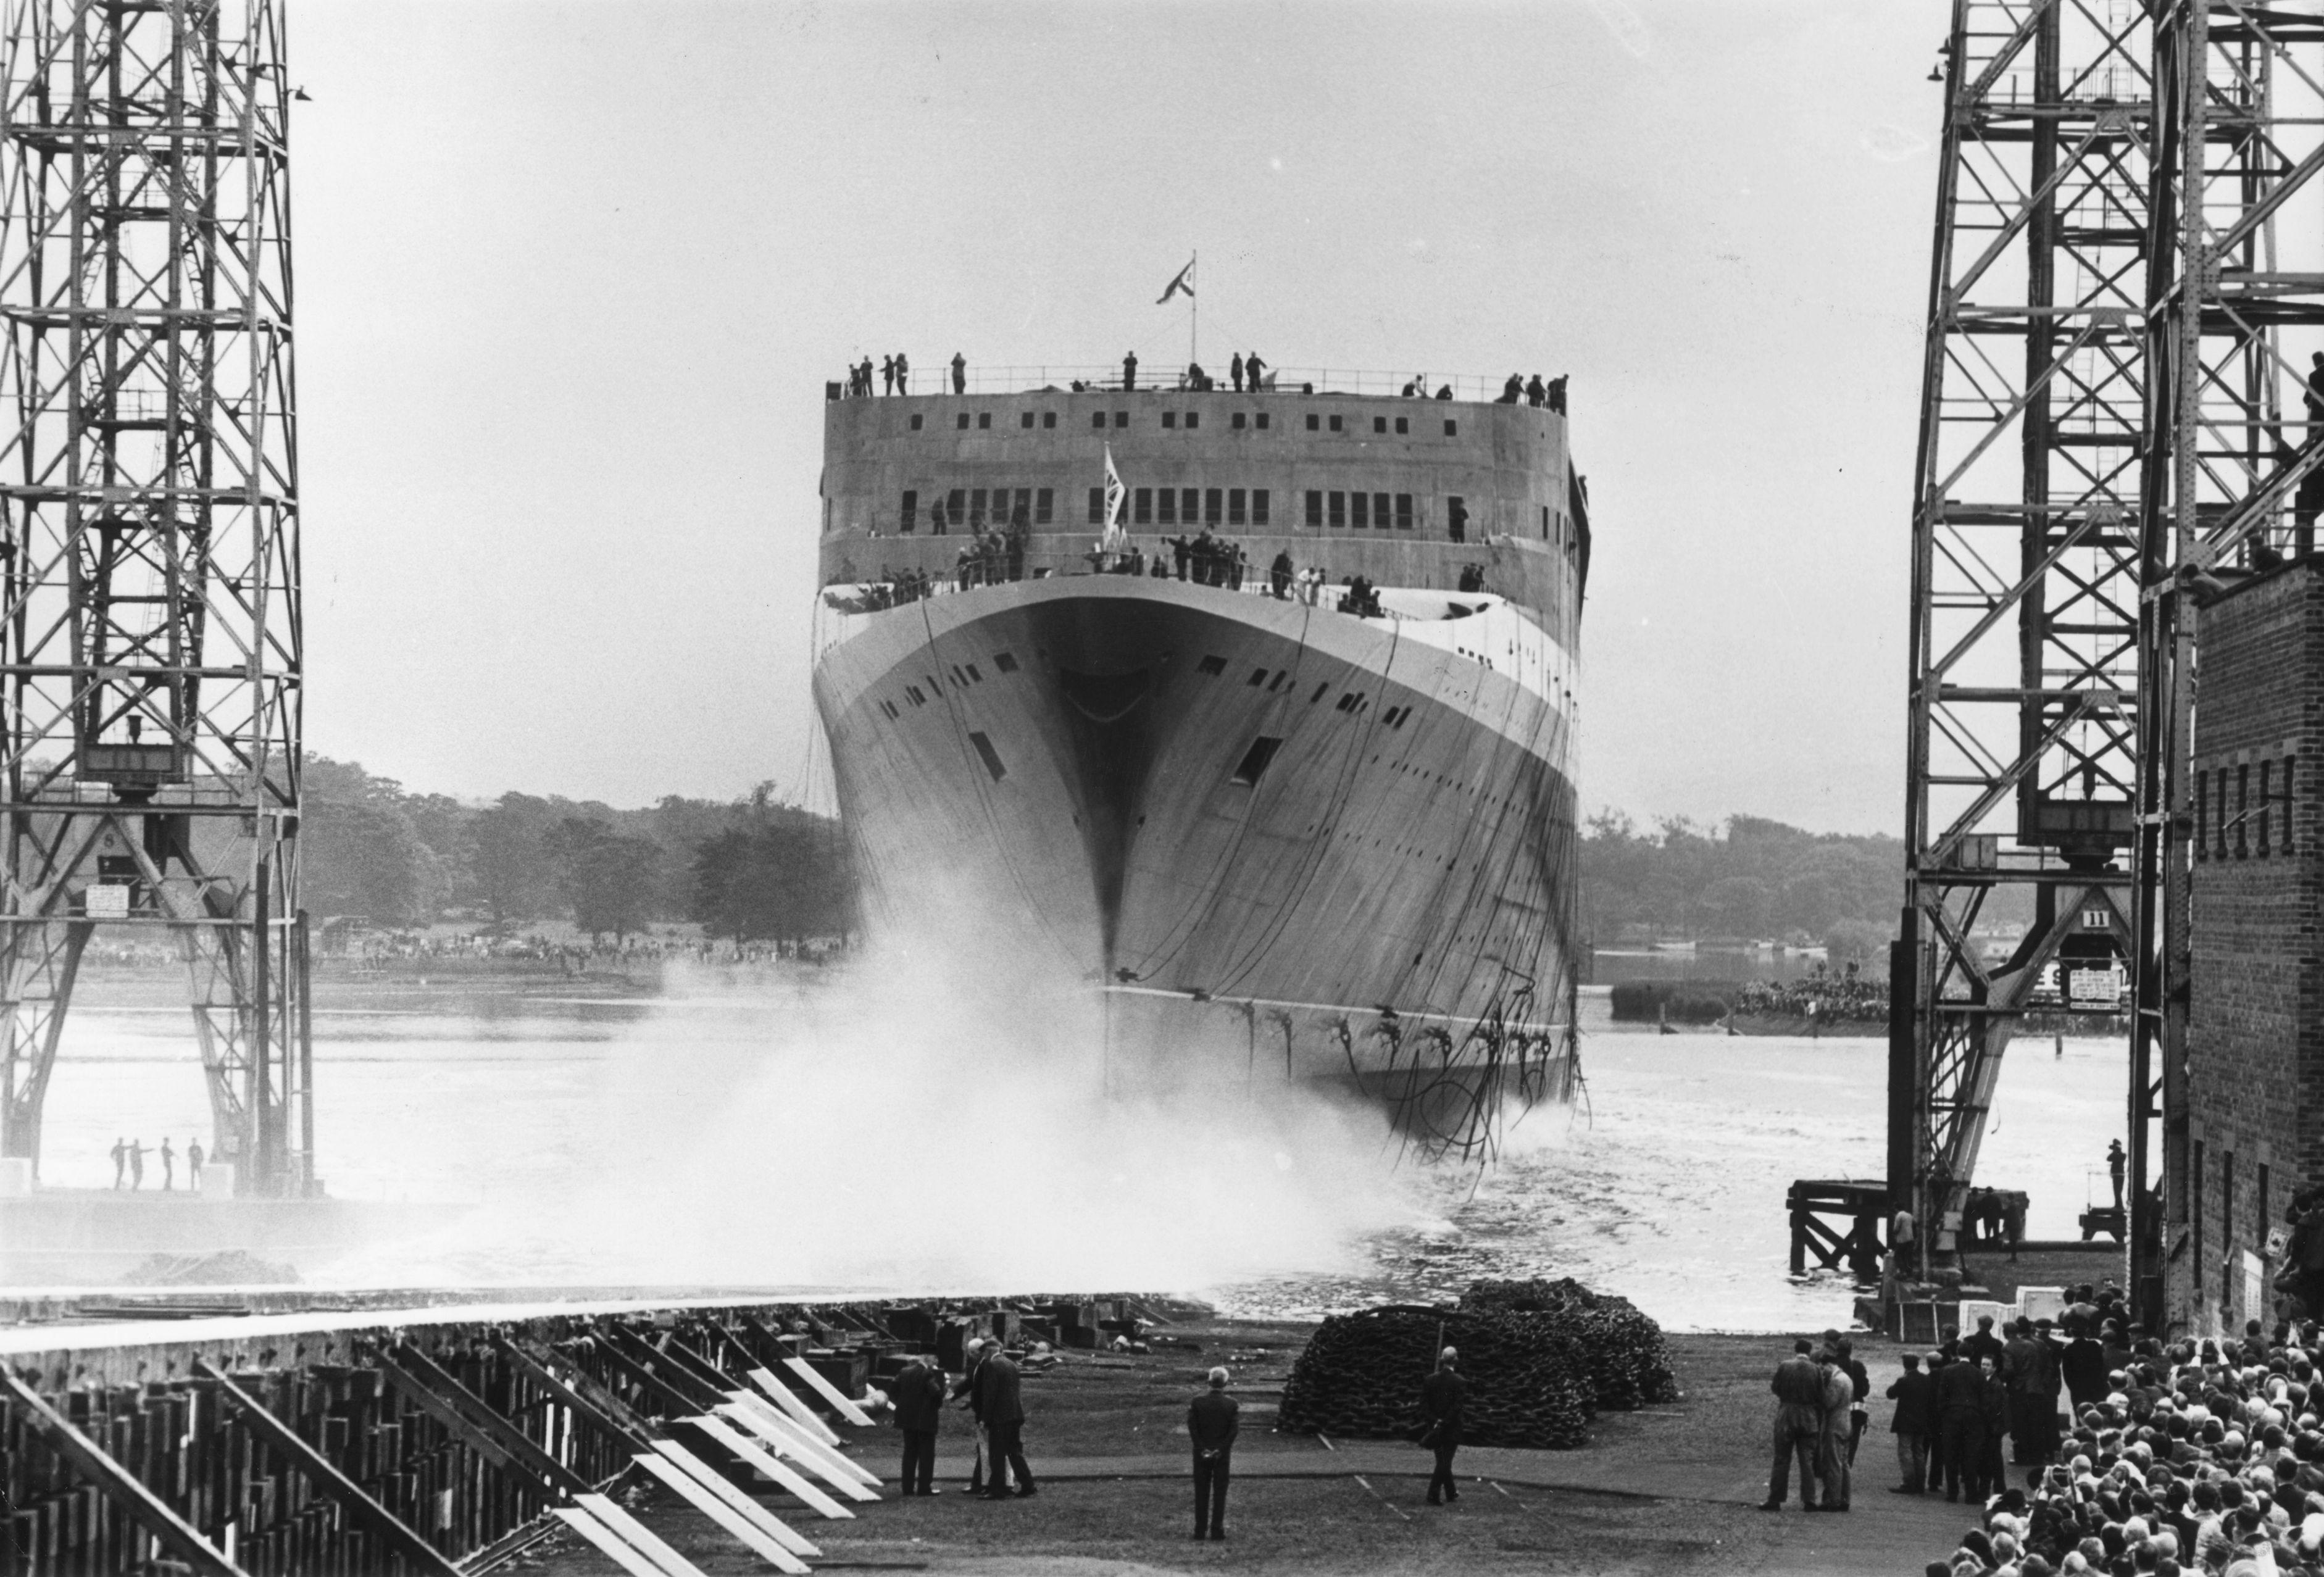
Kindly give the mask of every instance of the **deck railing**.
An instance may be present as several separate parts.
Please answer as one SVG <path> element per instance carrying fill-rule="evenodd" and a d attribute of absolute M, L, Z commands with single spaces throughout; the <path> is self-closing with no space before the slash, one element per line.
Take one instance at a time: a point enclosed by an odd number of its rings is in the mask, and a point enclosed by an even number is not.
<path fill-rule="evenodd" d="M 1416 370 L 1401 372 L 1296 366 L 1268 367 L 1264 374 L 1265 388 L 1246 392 L 1279 395 L 1304 393 L 1398 396 L 1409 386 L 1418 386 L 1430 399 L 1449 387 L 1452 401 L 1489 403 L 1501 399 L 1508 374 L 1437 374 Z M 963 372 L 966 395 L 992 395 L 1057 391 L 1122 392 L 1124 371 L 1120 363 L 1103 365 L 1033 364 L 981 366 L 972 362 Z M 1139 358 L 1134 392 L 1191 392 L 1184 364 L 1151 362 Z M 949 363 L 910 361 L 905 392 L 916 396 L 950 395 L 954 392 Z M 1225 360 L 1203 364 L 1213 382 L 1212 394 L 1235 394 Z M 886 384 L 875 357 L 871 383 L 875 397 L 886 397 Z M 850 382 L 845 368 L 832 383 L 846 398 Z M 1545 384 L 1551 374 L 1526 368 L 1519 376 L 1541 376 Z"/>

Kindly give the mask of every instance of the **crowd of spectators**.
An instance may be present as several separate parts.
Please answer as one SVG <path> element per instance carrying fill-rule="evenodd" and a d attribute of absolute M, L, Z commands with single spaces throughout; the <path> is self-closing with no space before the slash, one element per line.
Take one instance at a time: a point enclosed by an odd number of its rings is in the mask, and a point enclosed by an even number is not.
<path fill-rule="evenodd" d="M 1734 1001 L 1735 1012 L 1744 1016 L 1811 1018 L 1822 1022 L 1868 1021 L 1886 1022 L 1888 1015 L 1888 993 L 1886 981 L 1862 975 L 1852 969 L 1841 975 L 1821 973 L 1786 982 L 1752 982 L 1742 984 Z"/>
<path fill-rule="evenodd" d="M 2023 1371 L 2054 1366 L 2071 1398 L 2062 1432 L 2053 1397 L 2011 1412 L 2021 1484 L 1997 1474 L 1978 1480 L 1984 1514 L 1949 1558 L 1927 1563 L 1927 1577 L 2048 1577 L 2067 1572 L 2163 1577 L 2200 1571 L 2219 1577 L 2324 1577 L 2324 1382 L 2319 1382 L 2319 1331 L 2313 1322 L 2280 1321 L 2271 1334 L 2255 1319 L 2239 1339 L 2159 1341 L 2129 1321 L 2117 1296 L 2081 1287 L 2061 1323 L 2063 1337 L 2021 1321 L 2004 1354 L 2024 1349 Z M 1949 1350 L 1990 1367 L 1991 1355 L 1965 1356 L 1975 1337 Z"/>

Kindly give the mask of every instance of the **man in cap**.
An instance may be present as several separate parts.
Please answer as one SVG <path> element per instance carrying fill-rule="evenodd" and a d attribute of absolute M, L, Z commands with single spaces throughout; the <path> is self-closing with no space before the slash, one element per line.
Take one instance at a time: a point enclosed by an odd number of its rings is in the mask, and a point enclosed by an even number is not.
<path fill-rule="evenodd" d="M 932 1486 L 936 1439 L 946 1388 L 943 1372 L 927 1359 L 916 1355 L 894 1379 L 890 1390 L 896 1425 L 903 1434 L 900 1494 L 927 1496 L 938 1493 Z"/>
<path fill-rule="evenodd" d="M 1194 1538 L 1223 1541 L 1225 1508 L 1232 1446 L 1238 1433 L 1239 1403 L 1226 1393 L 1230 1375 L 1224 1367 L 1214 1367 L 1208 1372 L 1208 1389 L 1191 1401 L 1186 1422 L 1194 1453 Z"/>
<path fill-rule="evenodd" d="M 1452 1464 L 1461 1439 L 1466 1383 L 1457 1371 L 1458 1351 L 1449 1346 L 1441 1351 L 1435 1370 L 1422 1383 L 1420 1406 L 1429 1425 L 1422 1439 L 1434 1452 L 1434 1468 L 1425 1498 L 1431 1506 L 1460 1498 L 1452 1478 Z"/>

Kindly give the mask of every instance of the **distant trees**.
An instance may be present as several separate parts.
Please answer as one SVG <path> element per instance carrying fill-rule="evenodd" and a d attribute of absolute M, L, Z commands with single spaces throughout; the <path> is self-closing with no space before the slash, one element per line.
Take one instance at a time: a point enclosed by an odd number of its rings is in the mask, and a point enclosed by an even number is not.
<path fill-rule="evenodd" d="M 656 921 L 700 919 L 714 935 L 752 940 L 846 935 L 856 927 L 856 895 L 845 844 L 835 821 L 778 801 L 767 784 L 733 803 L 667 797 L 649 809 L 618 810 L 602 804 L 510 792 L 482 807 L 439 796 L 416 795 L 354 764 L 310 755 L 305 762 L 306 817 L 301 829 L 303 904 L 315 917 L 358 916 L 386 926 L 424 925 L 446 918 L 480 920 L 501 929 L 544 919 L 567 918 L 594 936 L 623 936 Z"/>
<path fill-rule="evenodd" d="M 1825 943 L 1835 959 L 1869 960 L 1891 936 L 1902 896 L 1902 841 L 1880 835 L 1816 835 L 1766 818 L 1732 816 L 1722 829 L 1702 827 L 1683 817 L 1665 818 L 1644 834 L 1627 815 L 1608 810 L 1588 820 L 1581 844 L 1582 930 L 1604 945 L 1625 937 L 1779 939 Z"/>

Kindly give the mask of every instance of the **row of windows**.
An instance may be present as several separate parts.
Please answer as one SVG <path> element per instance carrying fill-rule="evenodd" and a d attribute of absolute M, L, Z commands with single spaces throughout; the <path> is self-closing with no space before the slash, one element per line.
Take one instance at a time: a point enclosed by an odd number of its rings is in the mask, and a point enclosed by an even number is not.
<path fill-rule="evenodd" d="M 2195 819 L 2194 847 L 2196 860 L 2259 857 L 2294 852 L 2294 829 L 2291 809 L 2297 757 L 2289 753 L 2279 761 L 2269 760 L 2196 771 L 2194 782 Z"/>
<path fill-rule="evenodd" d="M 1055 489 L 1002 488 L 951 489 L 934 502 L 928 523 L 932 534 L 945 534 L 954 528 L 972 533 L 1016 523 L 1020 514 L 1028 526 L 1054 524 Z M 899 530 L 904 533 L 914 533 L 919 526 L 919 491 L 903 490 L 899 500 Z"/>
<path fill-rule="evenodd" d="M 1140 487 L 1130 490 L 1125 520 L 1131 525 L 1260 527 L 1272 526 L 1270 489 Z M 927 521 L 931 535 L 956 530 L 973 533 L 1020 522 L 1031 528 L 1056 524 L 1054 488 L 953 488 L 934 501 Z M 1426 523 L 1412 493 L 1305 490 L 1305 524 L 1317 530 L 1411 530 Z M 1444 524 L 1452 540 L 1465 541 L 1470 512 L 1462 497 L 1450 494 L 1443 501 Z M 905 534 L 916 532 L 920 526 L 920 491 L 908 488 L 899 494 L 899 530 Z M 1093 526 L 1105 523 L 1104 488 L 1088 489 L 1087 522 Z M 1561 523 L 1547 506 L 1540 506 L 1540 530 L 1545 540 L 1553 537 Z"/>
<path fill-rule="evenodd" d="M 2194 1140 L 2189 1211 L 2193 1259 L 2199 1277 L 2203 1275 L 2205 1210 L 2204 1197 L 2205 1143 Z M 2234 1226 L 2236 1157 L 2231 1149 L 2220 1153 L 2220 1215 L 2221 1250 L 2236 1241 Z M 2270 1214 L 2270 1167 L 2263 1162 L 2256 1167 L 2252 1232 L 2246 1242 L 2252 1245 L 2264 1244 L 2273 1225 Z M 2232 1301 L 2234 1263 L 2223 1251 L 2219 1296 L 2223 1305 Z"/>
<path fill-rule="evenodd" d="M 1340 432 L 1351 430 L 1344 413 L 1305 413 L 1305 430 Z M 1271 430 L 1271 412 L 1231 411 L 1230 426 L 1232 430 Z M 1192 410 L 1183 412 L 1166 410 L 1160 413 L 1160 426 L 1167 430 L 1198 430 L 1202 413 Z M 1378 415 L 1370 419 L 1374 435 L 1410 435 L 1410 417 Z M 1092 429 L 1125 429 L 1130 425 L 1128 410 L 1096 410 L 1092 413 Z M 1019 429 L 1031 430 L 1038 424 L 1043 429 L 1054 429 L 1058 422 L 1056 411 L 1019 411 Z M 989 430 L 993 427 L 992 412 L 974 412 L 973 426 L 977 430 Z M 972 413 L 964 410 L 955 413 L 956 430 L 967 431 L 972 428 Z M 1442 419 L 1443 437 L 1458 437 L 1458 420 Z M 924 414 L 914 414 L 908 419 L 911 431 L 923 431 Z"/>
<path fill-rule="evenodd" d="M 1264 526 L 1271 525 L 1271 496 L 1269 489 L 1215 488 L 1139 488 L 1130 490 L 1128 521 L 1132 524 Z M 1093 525 L 1104 523 L 1104 489 L 1090 489 L 1088 522 Z"/>

